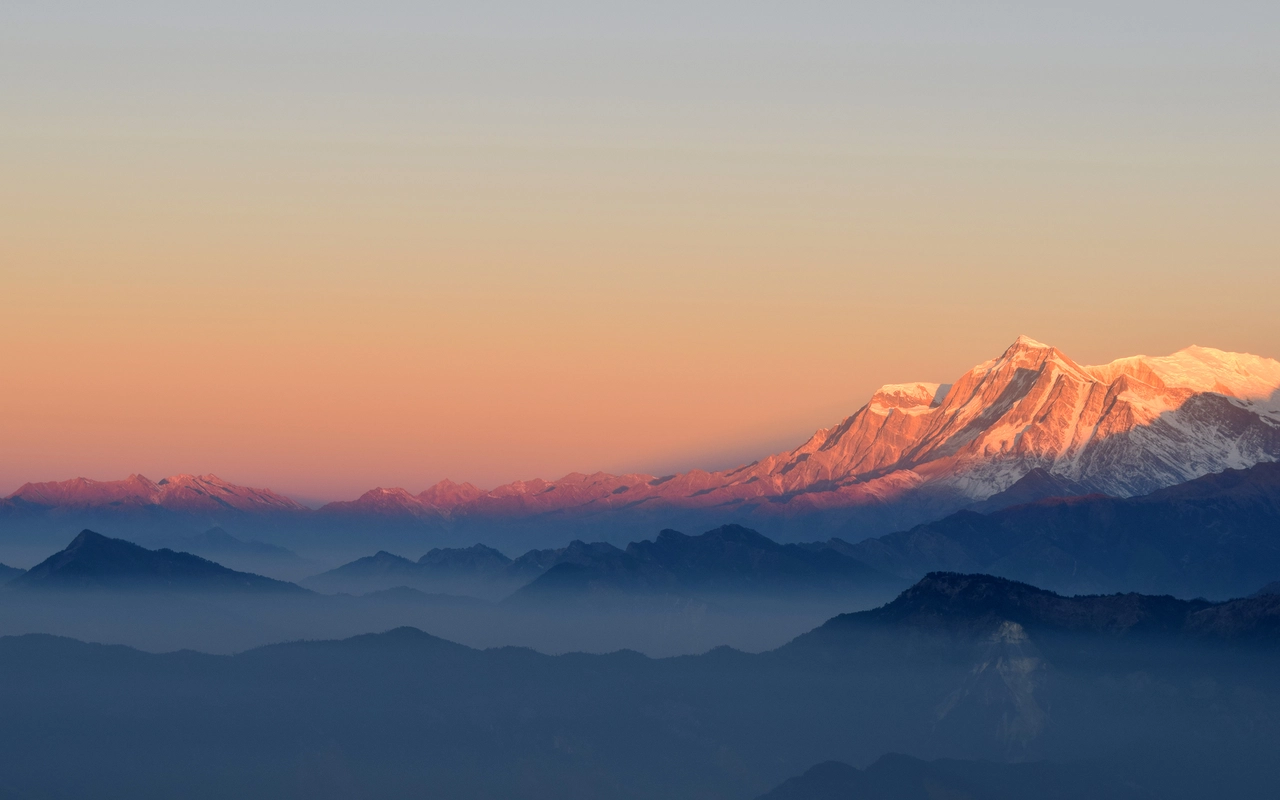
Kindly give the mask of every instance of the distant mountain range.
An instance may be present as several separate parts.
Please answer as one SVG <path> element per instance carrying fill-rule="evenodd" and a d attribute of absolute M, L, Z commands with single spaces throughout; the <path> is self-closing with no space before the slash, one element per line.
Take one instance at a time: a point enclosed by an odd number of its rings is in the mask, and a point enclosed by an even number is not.
<path fill-rule="evenodd" d="M 854 608 L 882 600 L 931 571 L 980 572 L 1030 582 L 1069 594 L 1129 591 L 1220 599 L 1254 594 L 1280 576 L 1280 463 L 1261 463 L 1247 469 L 1228 470 L 1134 498 L 1088 496 L 1039 500 L 985 514 L 966 510 L 912 529 L 854 543 L 837 538 L 815 543 L 782 544 L 746 527 L 727 524 L 693 537 L 670 529 L 622 548 L 607 543 L 574 541 L 565 547 L 530 550 L 514 559 L 491 547 L 434 548 L 416 561 L 382 551 L 302 581 L 307 588 L 326 593 L 362 594 L 404 586 L 432 594 L 465 595 L 522 606 L 568 603 L 576 607 L 647 598 L 725 599 L 842 599 Z M 0 568 L 0 578 L 15 586 L 234 586 L 278 589 L 293 585 L 237 571 L 176 548 L 149 549 L 85 530 L 65 549 L 28 571 Z M 274 544 L 240 541 L 219 528 L 181 541 L 180 548 L 246 564 L 307 564 Z"/>
<path fill-rule="evenodd" d="M 607 543 L 574 542 L 562 549 L 530 551 L 515 561 L 489 546 L 435 549 L 416 562 L 383 551 L 306 580 L 317 591 L 360 593 L 403 585 L 428 591 L 473 594 L 496 600 L 511 593 L 510 602 L 596 602 L 624 596 L 663 595 L 706 598 L 714 595 L 878 597 L 934 571 L 982 572 L 1031 582 L 1067 593 L 1130 591 L 1221 599 L 1249 594 L 1280 577 L 1280 463 L 1261 463 L 1247 469 L 1223 471 L 1132 499 L 1095 495 L 1040 500 L 985 514 L 966 510 L 916 528 L 854 543 L 835 538 L 824 542 L 782 545 L 744 526 L 725 525 L 694 537 L 666 529 L 654 540 L 632 542 L 623 549 Z M 1039 472 L 1023 480 L 1051 481 Z"/>
<path fill-rule="evenodd" d="M 737 525 L 727 525 L 694 537 L 672 530 L 663 530 L 654 541 L 632 542 L 625 550 L 600 548 L 584 560 L 559 562 L 512 595 L 508 602 L 598 602 L 638 596 L 715 597 L 746 596 L 778 598 L 828 596 L 864 597 L 886 596 L 903 588 L 904 582 L 828 547 L 779 544 L 757 532 Z"/>
<path fill-rule="evenodd" d="M 150 508 L 214 519 L 229 515 L 305 518 L 307 525 L 417 526 L 435 530 L 483 531 L 522 525 L 544 531 L 613 531 L 603 539 L 666 526 L 701 529 L 738 521 L 792 542 L 817 529 L 852 539 L 908 527 L 969 506 L 988 511 L 1049 496 L 1095 493 L 1124 497 L 1143 494 L 1206 474 L 1280 459 L 1280 361 L 1194 346 L 1165 357 L 1134 356 L 1099 366 L 1081 366 L 1056 349 L 1022 336 L 998 357 L 976 367 L 949 384 L 915 383 L 883 386 L 860 410 L 795 448 L 734 469 L 663 476 L 572 473 L 560 479 L 520 481 L 488 490 L 446 480 L 418 494 L 399 488 L 375 488 L 355 500 L 332 503 L 314 512 L 272 491 L 235 486 L 212 476 L 174 476 L 155 483 L 136 475 L 122 481 L 70 481 L 24 485 L 2 502 L 8 516 L 75 511 L 127 512 Z"/>
<path fill-rule="evenodd" d="M 384 551 L 355 561 L 302 582 L 319 591 L 359 593 L 407 585 L 427 591 L 469 594 L 495 599 L 511 595 L 505 602 L 517 605 L 564 603 L 579 605 L 652 597 L 712 598 L 716 597 L 795 598 L 835 597 L 884 598 L 902 589 L 908 582 L 880 571 L 825 545 L 783 545 L 743 526 L 727 525 L 693 537 L 670 529 L 660 532 L 655 541 L 632 542 L 624 549 L 609 544 L 574 541 L 564 548 L 531 551 L 513 560 L 496 550 L 480 544 L 468 548 L 434 549 L 416 562 Z"/>
<path fill-rule="evenodd" d="M 195 591 L 304 592 L 299 586 L 248 573 L 238 572 L 191 554 L 164 549 L 149 550 L 127 541 L 109 538 L 85 529 L 66 548 L 7 582 L 6 588 L 17 590 L 83 590 L 87 589 L 127 591 L 142 590 Z"/>
<path fill-rule="evenodd" d="M 212 475 L 176 475 L 154 482 L 143 476 L 135 474 L 118 481 L 98 481 L 82 478 L 58 482 L 26 483 L 7 498 L 11 506 L 57 509 L 85 509 L 127 511 L 152 506 L 180 512 L 203 513 L 233 511 L 262 513 L 273 512 L 306 512 L 306 508 L 295 501 L 266 489 L 255 489 L 232 484 Z"/>
<path fill-rule="evenodd" d="M 1041 796 L 1125 798 L 1270 800 L 1280 777 L 1274 746 L 1280 735 L 1280 596 L 1268 595 L 1217 604 L 1138 595 L 1068 598 L 998 577 L 936 573 L 881 609 L 839 617 L 774 651 L 751 655 L 721 647 L 699 656 L 650 660 L 634 652 L 550 656 L 519 648 L 470 649 L 407 627 L 343 640 L 284 643 L 225 657 L 184 651 L 159 654 L 38 635 L 0 638 L 0 747 L 6 755 L 5 792 L 18 796 L 311 798 L 321 796 L 408 798 L 431 794 L 463 800 L 498 797 L 565 800 L 607 797 L 673 800 L 757 797 L 816 764 L 831 761 L 874 765 L 861 773 L 820 769 L 838 785 L 934 787 L 931 797 L 1009 798 L 1029 795 L 975 792 L 1054 781 Z M 822 782 L 811 772 L 798 788 Z M 912 756 L 878 760 L 886 752 Z"/>
<path fill-rule="evenodd" d="M 1013 641 L 1050 634 L 1100 634 L 1118 638 L 1200 640 L 1265 642 L 1280 647 L 1280 596 L 1268 594 L 1214 603 L 1206 600 L 1181 600 L 1165 595 L 1123 594 L 1064 596 L 1031 585 L 990 575 L 936 572 L 927 575 L 888 604 L 872 610 L 840 615 L 792 643 L 801 648 L 829 640 L 842 641 L 853 632 L 890 629 L 934 630 L 980 638 L 994 636 Z"/>
<path fill-rule="evenodd" d="M 464 548 L 434 548 L 416 561 L 382 551 L 307 579 L 302 584 L 319 591 L 358 594 L 404 586 L 425 591 L 468 595 L 495 600 L 501 599 L 560 563 L 584 564 L 607 553 L 622 551 L 610 544 L 575 541 L 562 548 L 531 550 L 514 560 L 496 549 L 479 544 Z"/>

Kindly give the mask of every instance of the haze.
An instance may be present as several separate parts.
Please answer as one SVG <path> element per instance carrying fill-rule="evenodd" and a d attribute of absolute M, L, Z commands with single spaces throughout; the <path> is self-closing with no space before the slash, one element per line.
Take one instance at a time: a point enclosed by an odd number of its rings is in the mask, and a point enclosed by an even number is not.
<path fill-rule="evenodd" d="M 1280 9 L 1265 3 L 1079 3 L 1031 9 L 1018 4 L 652 3 L 431 4 L 173 3 L 6 3 L 0 20 L 0 340 L 5 356 L 0 408 L 0 495 L 27 480 L 207 472 L 308 498 L 350 497 L 376 484 L 420 489 L 445 476 L 485 484 L 578 472 L 725 467 L 791 445 L 858 408 L 880 383 L 950 380 L 1026 332 L 1092 364 L 1135 353 L 1165 354 L 1194 343 L 1277 358 L 1280 90 Z"/>

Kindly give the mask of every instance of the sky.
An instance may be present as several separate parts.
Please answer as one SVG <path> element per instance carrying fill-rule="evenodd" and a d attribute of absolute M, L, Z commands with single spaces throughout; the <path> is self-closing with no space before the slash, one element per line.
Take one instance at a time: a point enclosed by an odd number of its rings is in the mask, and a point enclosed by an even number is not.
<path fill-rule="evenodd" d="M 856 410 L 881 383 L 951 380 L 1027 333 L 1085 364 L 1198 344 L 1280 358 L 1280 47 L 1280 3 L 1107 2 L 1040 3 L 670 2 L 189 2 L 13 0 L 0 8 L 0 495 L 29 480 L 206 473 L 312 500 L 348 498 L 376 485 L 420 490 L 444 477 L 485 485 L 576 472 L 721 468 L 789 447 Z"/>

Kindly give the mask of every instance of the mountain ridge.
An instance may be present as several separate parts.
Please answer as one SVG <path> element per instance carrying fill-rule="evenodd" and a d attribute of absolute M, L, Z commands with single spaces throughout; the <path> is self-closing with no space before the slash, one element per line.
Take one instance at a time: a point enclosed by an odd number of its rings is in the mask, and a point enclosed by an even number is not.
<path fill-rule="evenodd" d="M 24 484 L 5 499 L 31 506 L 79 509 L 109 507 L 133 509 L 149 506 L 157 506 L 171 510 L 191 512 L 225 511 L 274 512 L 306 512 L 305 507 L 293 500 L 270 490 L 240 486 L 223 480 L 212 474 L 197 476 L 186 474 L 175 475 L 154 482 L 138 473 L 121 480 L 99 481 L 85 478 Z"/>
<path fill-rule="evenodd" d="M 155 483 L 137 474 L 122 481 L 70 481 L 23 485 L 7 502 L 55 508 L 135 508 L 150 505 L 190 512 L 235 511 L 305 515 L 334 520 L 357 518 L 445 525 L 523 520 L 561 522 L 617 519 L 618 515 L 663 517 L 656 527 L 689 527 L 758 520 L 757 526 L 828 516 L 856 537 L 907 527 L 970 506 L 985 510 L 1056 494 L 1140 495 L 1208 473 L 1280 459 L 1280 361 L 1193 345 L 1166 357 L 1131 356 L 1098 366 L 1080 365 L 1056 348 L 1022 335 L 998 357 L 978 365 L 950 383 L 921 382 L 883 385 L 859 410 L 796 447 L 732 469 L 713 471 L 695 469 L 668 476 L 572 472 L 556 480 L 521 480 L 486 490 L 446 479 L 416 494 L 399 487 L 374 488 L 354 499 L 330 503 L 313 512 L 274 492 L 237 486 L 212 476 L 177 476 Z"/>

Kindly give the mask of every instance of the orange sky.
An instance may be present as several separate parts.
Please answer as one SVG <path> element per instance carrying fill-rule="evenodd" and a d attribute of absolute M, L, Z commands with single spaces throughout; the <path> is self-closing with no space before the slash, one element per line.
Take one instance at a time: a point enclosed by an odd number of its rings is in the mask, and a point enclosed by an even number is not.
<path fill-rule="evenodd" d="M 1032 18 L 950 39 L 895 19 L 896 46 L 848 47 L 861 28 L 720 36 L 712 22 L 676 36 L 659 29 L 606 41 L 626 20 L 594 20 L 599 30 L 491 31 L 476 23 L 447 34 L 394 17 L 344 38 L 248 15 L 221 25 L 122 15 L 112 36 L 74 15 L 58 21 L 30 9 L 0 25 L 1 68 L 29 79 L 0 91 L 0 493 L 28 480 L 204 472 L 309 498 L 349 497 L 377 484 L 420 489 L 444 476 L 486 484 L 576 470 L 655 471 L 726 465 L 793 444 L 856 409 L 879 383 L 951 379 L 1026 332 L 1087 363 L 1199 344 L 1280 357 L 1280 269 L 1277 57 L 1262 35 L 1185 18 L 1136 41 Z"/>

